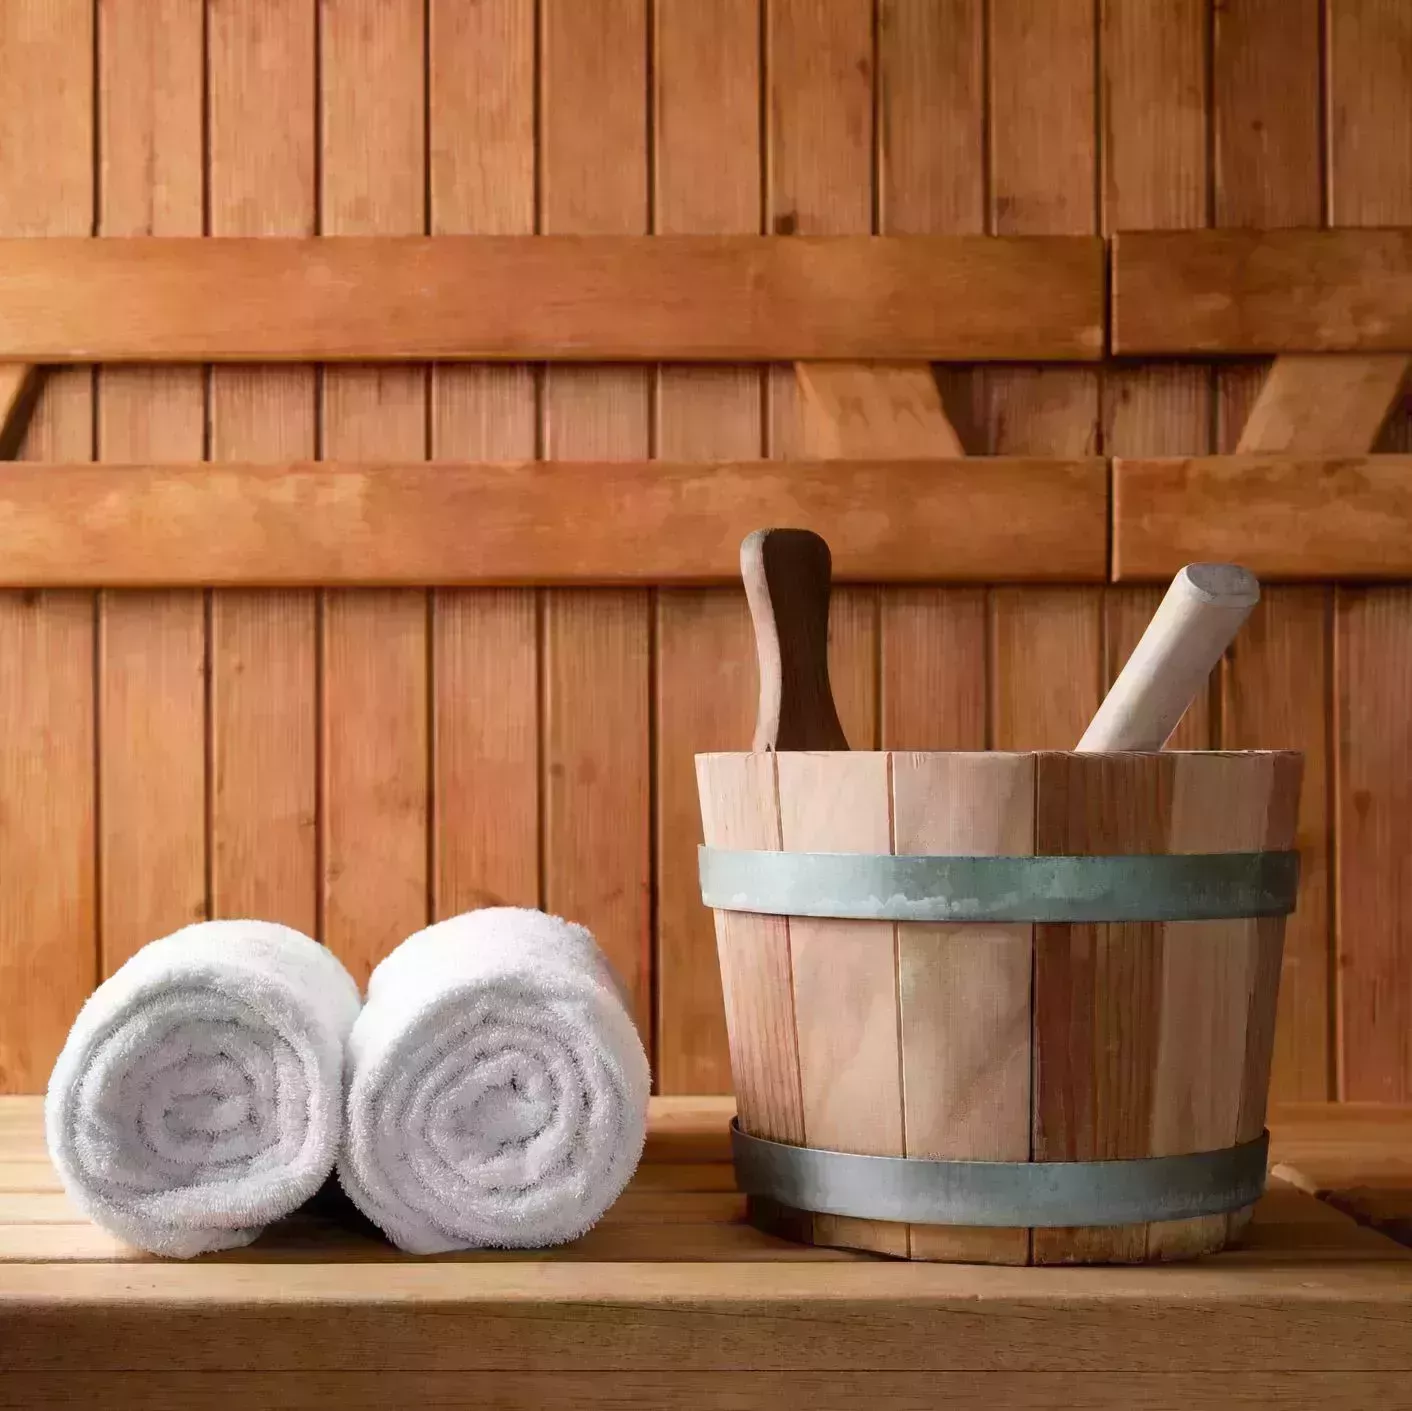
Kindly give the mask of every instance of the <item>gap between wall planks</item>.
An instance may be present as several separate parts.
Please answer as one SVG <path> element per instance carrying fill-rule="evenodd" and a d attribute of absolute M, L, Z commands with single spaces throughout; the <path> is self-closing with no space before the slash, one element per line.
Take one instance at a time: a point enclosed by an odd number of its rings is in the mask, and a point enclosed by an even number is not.
<path fill-rule="evenodd" d="M 1297 843 L 1303 860 L 1299 903 L 1286 928 L 1272 1097 L 1275 1101 L 1331 1097 L 1330 963 L 1327 705 L 1330 695 L 1329 619 L 1331 592 L 1323 587 L 1268 586 L 1228 657 L 1222 684 L 1220 743 L 1224 748 L 1294 748 L 1306 754 Z M 1321 222 L 1320 0 L 1243 0 L 1213 12 L 1214 222 L 1219 226 L 1317 225 Z M 1233 450 L 1266 373 L 1260 367 L 1237 367 L 1217 371 L 1218 451 Z"/>
<path fill-rule="evenodd" d="M 0 996 L 11 997 L 0 1019 L 0 1091 L 42 1091 L 73 1016 L 98 978 L 95 879 L 94 595 L 88 592 L 0 592 L 0 876 L 24 881 L 0 887 Z M 0 151 L 0 230 L 6 235 L 87 235 L 94 221 L 93 128 L 93 6 L 90 0 L 14 0 L 0 8 Z M 51 372 L 44 380 L 19 454 L 28 459 L 92 459 L 92 370 Z"/>
<path fill-rule="evenodd" d="M 338 589 L 324 594 L 322 630 L 323 937 L 361 984 L 379 959 L 428 919 L 428 594 L 417 590 Z M 320 9 L 322 229 L 325 234 L 422 233 L 425 223 L 423 0 L 339 0 Z M 428 429 L 427 370 L 400 365 L 326 369 L 323 375 L 323 455 L 333 458 L 426 458 Z"/>
<path fill-rule="evenodd" d="M 539 594 L 533 589 L 439 590 L 432 595 L 432 912 L 437 919 L 484 905 L 539 906 L 542 891 L 539 820 L 540 786 Z M 428 14 L 431 233 L 533 235 L 536 224 L 536 8 L 534 0 L 485 0 L 474 6 L 455 0 L 432 0 Z M 531 366 L 441 365 L 432 369 L 431 452 L 433 459 L 534 459 L 538 445 L 538 377 Z"/>
<path fill-rule="evenodd" d="M 1333 722 L 1337 856 L 1337 963 L 1340 1033 L 1337 1095 L 1341 1098 L 1405 1101 L 1412 1097 L 1412 1008 L 1407 978 L 1412 959 L 1407 920 L 1412 913 L 1412 878 L 1407 865 L 1407 839 L 1412 827 L 1412 738 L 1406 706 L 1412 687 L 1412 591 L 1405 586 L 1335 589 Z M 1412 70 L 1412 10 L 1400 0 L 1328 0 L 1325 54 L 1328 107 L 1328 215 L 1336 227 L 1412 221 L 1412 114 L 1407 89 Z M 1404 409 L 1386 429 L 1378 449 L 1412 451 L 1412 423 Z"/>
<path fill-rule="evenodd" d="M 545 728 L 544 787 L 545 902 L 549 910 L 579 920 L 592 930 L 625 983 L 641 1033 L 651 1036 L 651 835 L 650 598 L 646 589 L 546 590 L 543 653 Z M 647 14 L 646 0 L 605 0 L 591 7 L 576 0 L 542 0 L 540 120 L 541 228 L 545 234 L 643 234 L 649 228 Z M 542 450 L 548 459 L 638 457 L 650 454 L 650 370 L 639 368 L 555 368 L 545 369 Z"/>
<path fill-rule="evenodd" d="M 318 794 L 317 594 L 313 591 L 234 591 L 212 592 L 210 612 L 210 695 L 209 860 L 212 915 L 273 919 L 315 936 L 319 931 Z M 209 0 L 207 10 L 208 206 L 211 235 L 313 235 L 316 226 L 316 6 L 270 0 Z M 317 453 L 317 389 L 312 367 L 219 367 L 209 371 L 210 459 L 285 462 Z"/>
<path fill-rule="evenodd" d="M 101 958 L 104 975 L 110 974 L 145 943 L 208 915 L 206 784 L 207 635 L 205 594 L 198 590 L 153 592 L 114 590 L 99 593 L 98 689 Z M 99 236 L 203 235 L 205 202 L 203 132 L 204 17 L 200 0 L 160 0 L 137 8 L 100 0 L 98 14 Z M 190 367 L 101 367 L 97 373 L 97 454 L 102 461 L 201 460 L 206 444 L 206 391 L 202 368 Z"/>
<path fill-rule="evenodd" d="M 747 748 L 753 726 L 757 675 L 752 631 L 743 591 L 735 588 L 661 590 L 655 594 L 653 637 L 655 660 L 655 1047 L 660 1092 L 730 1092 L 731 1072 L 724 1019 L 721 973 L 710 912 L 701 904 L 695 848 L 702 836 L 694 754 Z M 727 0 L 703 6 L 698 0 L 656 0 L 654 15 L 654 230 L 660 234 L 759 233 L 762 224 L 761 5 L 767 0 Z M 760 457 L 764 442 L 762 368 L 662 366 L 657 377 L 655 454 L 662 458 Z"/>

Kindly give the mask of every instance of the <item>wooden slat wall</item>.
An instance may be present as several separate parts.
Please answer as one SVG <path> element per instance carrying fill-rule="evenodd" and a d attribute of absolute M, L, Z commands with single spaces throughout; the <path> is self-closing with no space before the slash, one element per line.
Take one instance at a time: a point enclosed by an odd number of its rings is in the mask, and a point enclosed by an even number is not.
<path fill-rule="evenodd" d="M 0 234 L 636 233 L 1088 233 L 1128 228 L 1412 224 L 1412 21 L 1402 0 L 480 0 L 160 0 L 16 0 L 0 9 Z M 318 932 L 360 973 L 426 919 L 490 901 L 548 905 L 594 926 L 629 986 L 665 1091 L 722 1091 L 730 1084 L 711 924 L 696 900 L 694 750 L 745 745 L 754 709 L 753 651 L 740 593 L 727 589 L 528 588 L 28 592 L 0 593 L 0 877 L 0 966 L 0 1089 L 39 1089 L 76 1006 L 96 978 L 149 937 L 204 914 L 266 914 Z M 1411 818 L 1412 589 L 1288 584 L 1272 590 L 1210 693 L 1182 724 L 1182 743 L 1303 747 L 1309 758 L 1301 820 L 1305 897 L 1289 932 L 1274 1086 L 1279 1097 L 1412 1097 L 1412 874 L 1402 856 Z M 305 458 L 668 460 L 817 456 L 790 369 L 528 367 L 73 369 L 50 374 L 21 454 L 30 459 L 290 461 Z M 837 598 L 832 648 L 841 713 L 855 747 L 1067 746 L 1151 611 L 1153 588 L 850 586 Z M 943 395 L 967 452 L 1147 457 L 1232 450 L 1262 369 L 1168 364 L 1158 367 L 947 370 Z M 1412 446 L 1404 415 L 1378 449 Z"/>

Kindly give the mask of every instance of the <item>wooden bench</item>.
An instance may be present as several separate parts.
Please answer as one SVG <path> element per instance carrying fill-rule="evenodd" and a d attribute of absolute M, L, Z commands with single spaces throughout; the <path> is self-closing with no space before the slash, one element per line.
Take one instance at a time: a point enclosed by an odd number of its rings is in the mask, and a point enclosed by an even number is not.
<path fill-rule="evenodd" d="M 139 1255 L 83 1220 L 62 1195 L 44 1151 L 39 1098 L 0 1098 L 0 1407 L 31 1410 L 79 1404 L 158 1408 L 494 1405 L 498 1407 L 683 1406 L 856 1408 L 861 1398 L 888 1405 L 953 1407 L 1136 1406 L 1406 1407 L 1412 1394 L 1412 1250 L 1298 1187 L 1379 1185 L 1386 1210 L 1399 1189 L 1403 1217 L 1412 1211 L 1412 1109 L 1300 1108 L 1274 1125 L 1276 1176 L 1239 1248 L 1192 1264 L 1136 1268 L 1033 1269 L 910 1264 L 779 1241 L 748 1226 L 727 1159 L 728 1099 L 655 1099 L 647 1157 L 627 1193 L 588 1237 L 558 1250 L 413 1259 L 398 1255 L 331 1193 L 242 1251 L 180 1264 Z"/>

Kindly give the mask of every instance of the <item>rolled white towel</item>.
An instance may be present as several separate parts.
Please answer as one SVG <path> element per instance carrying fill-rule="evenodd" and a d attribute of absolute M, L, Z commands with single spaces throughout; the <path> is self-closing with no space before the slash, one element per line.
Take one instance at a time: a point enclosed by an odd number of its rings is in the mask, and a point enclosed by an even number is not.
<path fill-rule="evenodd" d="M 192 925 L 144 947 L 96 990 L 80 1011 L 50 1078 L 45 1111 L 48 1148 L 68 1195 L 91 1219 L 128 1242 L 155 1253 L 180 1257 L 249 1244 L 268 1222 L 292 1212 L 319 1188 L 332 1169 L 341 1132 L 344 1045 L 361 1003 L 354 981 L 330 951 L 292 928 L 260 921 L 222 920 Z"/>
<path fill-rule="evenodd" d="M 375 968 L 349 1046 L 349 1089 L 339 1177 L 350 1198 L 404 1250 L 426 1254 L 473 1247 L 536 1247 L 573 1239 L 590 1228 L 623 1190 L 642 1156 L 650 1078 L 646 1056 L 611 969 L 586 929 L 533 910 L 493 908 L 452 917 L 409 938 Z"/>

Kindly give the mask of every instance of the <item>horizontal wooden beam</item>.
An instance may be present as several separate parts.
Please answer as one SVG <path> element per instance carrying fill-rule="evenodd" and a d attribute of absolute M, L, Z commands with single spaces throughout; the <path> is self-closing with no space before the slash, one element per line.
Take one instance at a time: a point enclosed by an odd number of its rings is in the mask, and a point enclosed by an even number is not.
<path fill-rule="evenodd" d="M 0 241 L 0 358 L 44 362 L 427 360 L 431 359 L 767 361 L 776 360 L 1093 360 L 1104 347 L 1103 246 L 1087 237 L 488 237 L 11 239 Z"/>
<path fill-rule="evenodd" d="M 739 580 L 739 541 L 754 528 L 783 525 L 814 529 L 829 538 L 837 578 L 858 581 L 1102 581 L 1107 567 L 1107 472 L 1103 460 L 973 459 L 968 460 L 693 463 L 652 462 L 466 464 L 116 465 L 16 463 L 0 467 L 0 586 L 344 585 L 709 583 Z"/>
<path fill-rule="evenodd" d="M 1165 580 L 1185 563 L 1203 560 L 1236 561 L 1265 579 L 1412 579 L 1412 455 L 1375 455 L 1323 458 L 1286 455 L 1236 455 L 1215 457 L 1114 460 L 1113 570 L 1116 581 Z"/>
<path fill-rule="evenodd" d="M 1249 355 L 1294 352 L 1412 352 L 1412 228 L 1260 231 L 1222 230 L 1122 233 L 1112 243 L 1112 348 L 1118 355 Z"/>

